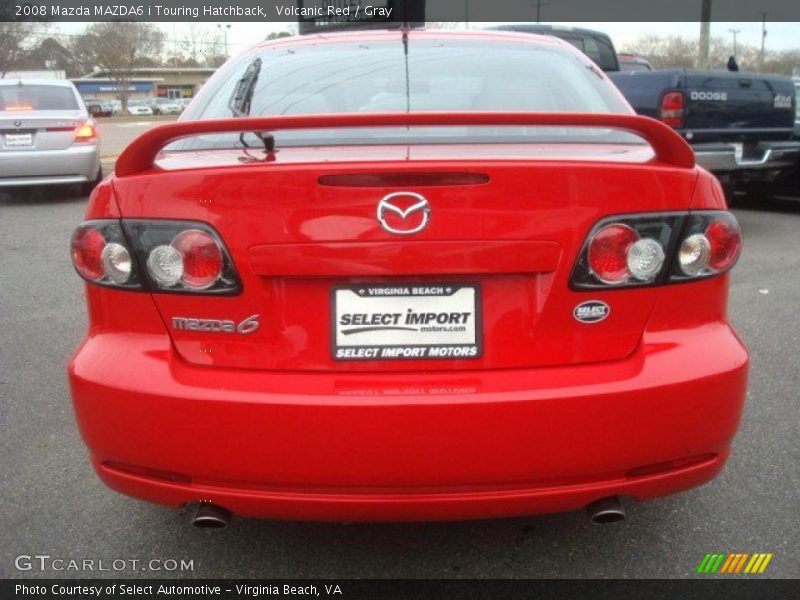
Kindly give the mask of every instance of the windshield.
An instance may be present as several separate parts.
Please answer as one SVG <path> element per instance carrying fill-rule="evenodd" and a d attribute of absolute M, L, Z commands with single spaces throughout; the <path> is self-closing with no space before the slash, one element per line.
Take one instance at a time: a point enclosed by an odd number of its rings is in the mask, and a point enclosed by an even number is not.
<path fill-rule="evenodd" d="M 49 85 L 34 85 L 22 84 L 20 85 L 8 85 L 0 86 L 0 111 L 23 111 L 78 110 L 79 106 L 73 91 L 70 87 Z"/>
<path fill-rule="evenodd" d="M 261 63 L 253 88 L 249 111 L 250 116 L 313 114 L 439 111 L 630 112 L 610 83 L 585 58 L 567 48 L 552 45 L 486 40 L 413 40 L 409 42 L 407 65 L 403 41 L 318 43 L 267 47 L 255 50 L 233 64 L 228 65 L 204 86 L 183 119 L 231 118 L 230 100 L 251 65 Z M 575 139 L 640 141 L 636 137 L 607 130 L 509 127 L 417 127 L 277 132 L 278 145 L 386 143 L 421 143 L 530 141 L 531 135 L 566 141 Z M 195 137 L 172 144 L 169 149 L 196 149 L 206 147 L 235 147 L 243 145 L 237 134 Z M 245 136 L 244 143 L 257 143 L 255 136 Z"/>

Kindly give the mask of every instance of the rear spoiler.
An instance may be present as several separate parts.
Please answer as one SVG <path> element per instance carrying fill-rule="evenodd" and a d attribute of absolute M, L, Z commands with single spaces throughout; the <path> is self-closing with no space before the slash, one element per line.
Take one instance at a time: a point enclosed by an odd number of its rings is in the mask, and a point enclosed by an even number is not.
<path fill-rule="evenodd" d="M 120 177 L 135 175 L 151 168 L 160 151 L 169 143 L 182 138 L 205 134 L 235 133 L 252 131 L 265 133 L 283 130 L 370 127 L 447 126 L 536 126 L 609 128 L 622 130 L 639 135 L 651 146 L 658 160 L 677 167 L 692 168 L 695 164 L 694 153 L 685 140 L 671 128 L 652 118 L 634 115 L 606 113 L 466 112 L 419 112 L 415 113 L 370 113 L 252 117 L 209 120 L 184 121 L 153 128 L 134 140 L 122 153 L 116 162 L 115 173 Z"/>

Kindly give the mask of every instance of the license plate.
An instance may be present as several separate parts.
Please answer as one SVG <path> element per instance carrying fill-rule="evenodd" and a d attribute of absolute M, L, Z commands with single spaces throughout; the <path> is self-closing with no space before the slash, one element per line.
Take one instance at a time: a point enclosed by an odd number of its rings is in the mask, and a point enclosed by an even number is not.
<path fill-rule="evenodd" d="M 33 135 L 30 133 L 25 133 L 23 134 L 5 134 L 5 146 L 10 148 L 13 147 L 29 147 L 33 145 Z"/>
<path fill-rule="evenodd" d="M 332 297 L 332 351 L 334 360 L 418 360 L 447 359 L 454 360 L 475 359 L 481 357 L 480 288 L 471 284 L 429 283 L 393 285 L 362 285 L 334 287 Z"/>

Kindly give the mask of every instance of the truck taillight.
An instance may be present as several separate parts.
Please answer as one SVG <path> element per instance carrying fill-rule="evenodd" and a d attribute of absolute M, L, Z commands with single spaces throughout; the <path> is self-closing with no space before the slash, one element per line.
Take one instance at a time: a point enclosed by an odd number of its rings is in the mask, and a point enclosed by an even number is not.
<path fill-rule="evenodd" d="M 132 289 L 186 293 L 221 294 L 237 294 L 241 288 L 240 280 L 226 248 L 218 234 L 208 224 L 185 221 L 109 220 L 86 222 L 77 229 L 72 239 L 72 259 L 76 269 L 83 278 L 95 284 Z"/>
<path fill-rule="evenodd" d="M 684 119 L 685 97 L 682 91 L 670 91 L 664 93 L 661 99 L 659 118 L 662 122 L 674 128 L 679 128 L 683 126 Z"/>
<path fill-rule="evenodd" d="M 735 218 L 731 213 L 720 211 L 687 213 L 662 213 L 635 215 L 625 215 L 604 219 L 593 228 L 586 240 L 573 270 L 570 285 L 575 289 L 592 289 L 651 285 L 699 279 L 723 273 L 735 265 L 741 249 L 741 231 Z"/>

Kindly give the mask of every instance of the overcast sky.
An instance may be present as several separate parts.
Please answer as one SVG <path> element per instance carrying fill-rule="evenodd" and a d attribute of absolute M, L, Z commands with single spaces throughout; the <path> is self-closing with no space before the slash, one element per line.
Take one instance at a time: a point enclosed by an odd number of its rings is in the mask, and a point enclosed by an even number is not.
<path fill-rule="evenodd" d="M 624 48 L 627 43 L 642 35 L 648 34 L 669 35 L 678 35 L 689 38 L 698 37 L 700 25 L 696 22 L 639 22 L 617 23 L 596 22 L 594 23 L 570 23 L 569 26 L 584 27 L 600 30 L 609 34 L 618 48 Z M 264 39 L 268 33 L 285 30 L 289 24 L 285 23 L 253 22 L 236 22 L 230 24 L 228 31 L 228 44 L 230 53 L 235 54 Z M 771 50 L 800 49 L 800 23 L 794 22 L 768 23 L 767 28 L 766 48 Z M 761 22 L 724 23 L 720 22 L 711 24 L 711 36 L 722 36 L 732 44 L 730 29 L 740 30 L 737 36 L 738 43 L 759 47 L 761 42 Z M 187 23 L 162 23 L 158 25 L 163 28 L 168 38 L 181 40 L 191 37 Z M 85 24 L 74 23 L 57 25 L 62 32 L 69 34 L 80 33 Z M 214 23 L 195 22 L 195 31 L 202 29 L 212 33 L 220 31 Z M 476 28 L 491 24 L 472 23 L 469 27 Z"/>

